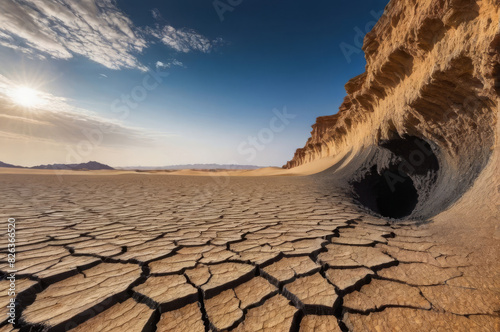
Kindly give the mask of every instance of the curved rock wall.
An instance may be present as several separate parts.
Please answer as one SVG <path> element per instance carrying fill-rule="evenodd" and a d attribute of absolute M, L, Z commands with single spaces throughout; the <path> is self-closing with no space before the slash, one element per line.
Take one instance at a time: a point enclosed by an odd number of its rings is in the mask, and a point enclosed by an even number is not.
<path fill-rule="evenodd" d="M 500 2 L 496 0 L 411 0 L 393 1 L 388 4 L 383 16 L 371 32 L 366 35 L 363 48 L 367 61 L 366 72 L 350 80 L 345 86 L 347 94 L 338 114 L 318 118 L 305 147 L 297 150 L 293 158 L 283 168 L 291 168 L 329 156 L 346 154 L 351 151 L 364 158 L 350 177 L 351 181 L 358 180 L 374 169 L 380 174 L 391 165 L 401 171 L 403 160 L 406 169 L 420 165 L 419 157 L 425 149 L 415 149 L 402 141 L 411 139 L 426 143 L 438 160 L 439 169 L 429 169 L 426 174 L 413 174 L 414 169 L 407 173 L 419 191 L 419 201 L 412 217 L 427 217 L 448 206 L 464 193 L 488 162 L 498 135 L 495 128 L 498 115 L 500 87 L 500 37 L 499 14 Z"/>

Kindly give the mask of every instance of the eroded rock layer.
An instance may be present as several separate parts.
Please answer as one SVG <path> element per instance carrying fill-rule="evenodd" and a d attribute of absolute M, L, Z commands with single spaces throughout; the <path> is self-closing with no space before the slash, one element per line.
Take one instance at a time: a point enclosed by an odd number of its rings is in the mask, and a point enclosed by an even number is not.
<path fill-rule="evenodd" d="M 497 123 L 500 87 L 500 53 L 499 2 L 495 0 L 406 0 L 390 2 L 378 24 L 365 36 L 363 49 L 367 63 L 365 72 L 349 81 L 345 86 L 347 94 L 337 114 L 318 118 L 305 147 L 297 150 L 294 158 L 283 167 L 291 168 L 331 156 L 349 155 L 348 165 L 352 169 L 342 175 L 360 186 L 355 190 L 365 205 L 379 214 L 397 218 L 406 216 L 427 217 L 434 215 L 452 204 L 470 187 L 489 161 L 498 139 Z M 390 211 L 382 204 L 369 201 L 372 193 L 366 191 L 377 181 L 378 176 L 400 184 L 399 190 L 406 196 L 414 196 L 413 201 L 398 211 Z M 380 187 L 377 191 L 382 192 L 396 189 Z"/>

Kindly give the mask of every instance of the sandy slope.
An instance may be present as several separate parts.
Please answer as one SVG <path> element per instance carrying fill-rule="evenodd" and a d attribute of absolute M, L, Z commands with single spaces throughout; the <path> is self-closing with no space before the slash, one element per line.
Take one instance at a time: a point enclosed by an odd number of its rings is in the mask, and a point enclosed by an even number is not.
<path fill-rule="evenodd" d="M 131 170 L 105 170 L 83 171 L 59 170 L 30 169 L 16 168 L 4 168 L 0 167 L 0 174 L 17 174 L 36 175 L 34 174 L 62 176 L 71 175 L 112 175 L 135 174 L 141 174 L 146 175 L 150 174 L 167 175 L 202 176 L 298 176 L 309 175 L 317 173 L 327 169 L 336 164 L 341 158 L 337 156 L 335 157 L 329 157 L 319 160 L 291 169 L 286 169 L 275 167 L 268 167 L 252 170 L 195 170 L 187 169 L 183 170 L 167 171 L 160 170 L 142 171 L 138 172 Z"/>

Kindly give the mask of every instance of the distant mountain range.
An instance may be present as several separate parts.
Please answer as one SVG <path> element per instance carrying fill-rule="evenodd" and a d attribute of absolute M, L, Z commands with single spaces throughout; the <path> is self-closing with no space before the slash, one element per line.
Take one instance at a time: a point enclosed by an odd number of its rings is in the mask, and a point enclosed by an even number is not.
<path fill-rule="evenodd" d="M 71 170 L 112 170 L 116 169 L 127 170 L 180 170 L 184 169 L 199 170 L 211 170 L 215 169 L 232 170 L 250 170 L 262 168 L 262 167 L 254 165 L 245 165 L 223 164 L 193 164 L 177 165 L 153 167 L 143 166 L 120 167 L 114 168 L 104 164 L 94 161 L 89 161 L 91 162 L 76 164 L 51 164 L 28 167 L 18 166 L 1 162 L 0 163 L 0 167 L 13 168 L 42 169 Z"/>
<path fill-rule="evenodd" d="M 136 166 L 126 167 L 117 167 L 118 169 L 129 170 L 180 170 L 184 169 L 199 170 L 213 169 L 240 170 L 250 170 L 262 168 L 262 167 L 254 165 L 245 165 L 223 164 L 185 164 L 183 165 L 160 166 L 158 167 Z"/>
<path fill-rule="evenodd" d="M 0 167 L 15 168 L 43 169 L 69 170 L 113 170 L 114 168 L 104 164 L 93 161 L 89 161 L 91 162 L 76 164 L 59 164 L 41 165 L 32 167 L 28 167 L 18 166 L 0 162 Z"/>
<path fill-rule="evenodd" d="M 13 168 L 25 168 L 21 166 L 18 166 L 10 164 L 5 163 L 0 161 L 0 167 Z"/>
<path fill-rule="evenodd" d="M 109 166 L 98 162 L 93 161 L 89 161 L 91 162 L 76 164 L 58 164 L 42 165 L 31 167 L 33 169 L 47 169 L 70 170 L 84 170 L 82 169 L 91 170 L 113 170 L 115 169 Z"/>
<path fill-rule="evenodd" d="M 16 168 L 25 168 L 22 166 L 18 166 L 10 164 L 4 163 L 0 161 L 0 167 Z"/>

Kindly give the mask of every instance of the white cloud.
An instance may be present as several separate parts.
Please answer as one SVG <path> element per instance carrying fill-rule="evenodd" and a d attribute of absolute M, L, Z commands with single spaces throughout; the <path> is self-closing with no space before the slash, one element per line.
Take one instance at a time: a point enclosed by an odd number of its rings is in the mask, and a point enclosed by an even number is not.
<path fill-rule="evenodd" d="M 151 11 L 152 13 L 153 18 L 156 19 L 161 20 L 159 19 L 163 20 L 163 19 L 160 12 L 157 8 L 156 8 Z"/>
<path fill-rule="evenodd" d="M 160 24 L 156 24 L 156 29 L 146 28 L 145 32 L 161 40 L 166 45 L 179 52 L 187 53 L 191 51 L 198 51 L 209 54 L 216 45 L 222 42 L 222 38 L 218 38 L 215 40 L 211 40 L 192 29 L 183 28 L 177 29 L 167 23 L 167 21 L 162 16 L 159 10 L 156 8 L 152 10 L 152 17 Z M 163 28 L 159 27 L 163 25 Z"/>
<path fill-rule="evenodd" d="M 145 40 L 135 32 L 131 20 L 117 8 L 114 0 L 82 0 L 78 1 L 64 0 L 25 0 L 21 1 L 9 0 L 2 0 L 0 4 L 0 45 L 12 48 L 37 57 L 50 57 L 60 59 L 70 59 L 75 54 L 84 56 L 111 69 L 129 68 L 148 69 L 137 60 L 135 54 L 140 53 L 147 45 Z"/>
<path fill-rule="evenodd" d="M 183 63 L 175 59 L 172 61 L 172 62 L 173 65 L 178 66 L 182 66 L 180 67 L 184 66 Z"/>
<path fill-rule="evenodd" d="M 181 52 L 187 53 L 193 50 L 198 51 L 205 53 L 209 53 L 212 49 L 213 46 L 210 40 L 198 33 L 193 30 L 187 29 L 178 29 L 178 30 L 171 26 L 165 26 L 161 32 L 161 40 L 164 44 L 169 46 L 175 50 Z"/>
<path fill-rule="evenodd" d="M 182 62 L 175 59 L 172 60 L 167 62 L 157 61 L 155 65 L 157 69 L 158 68 L 170 68 L 173 66 L 177 66 L 185 68 L 184 64 Z"/>
<path fill-rule="evenodd" d="M 224 42 L 221 38 L 212 40 L 189 28 L 175 28 L 163 21 L 161 28 L 157 23 L 155 28 L 135 28 L 132 22 L 116 5 L 116 0 L 110 0 L 1 0 L 0 5 L 0 46 L 8 47 L 38 58 L 70 59 L 75 55 L 80 55 L 103 65 L 111 69 L 134 68 L 146 71 L 147 67 L 141 64 L 136 56 L 149 46 L 143 35 L 149 35 L 159 39 L 166 45 L 179 52 L 187 53 L 193 51 L 198 51 L 204 53 L 210 53 L 214 47 Z M 165 21 L 158 10 L 153 10 L 153 17 L 157 20 Z"/>
<path fill-rule="evenodd" d="M 209 53 L 217 46 L 224 43 L 223 38 L 218 38 L 211 40 L 192 29 L 184 28 L 177 29 L 170 25 L 166 25 L 161 27 L 157 23 L 155 28 L 149 27 L 143 30 L 143 32 L 161 40 L 162 43 L 179 52 L 188 53 L 192 51 L 198 51 L 204 53 Z"/>

